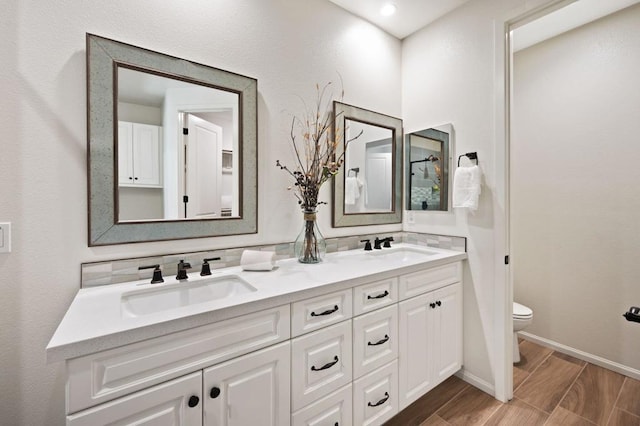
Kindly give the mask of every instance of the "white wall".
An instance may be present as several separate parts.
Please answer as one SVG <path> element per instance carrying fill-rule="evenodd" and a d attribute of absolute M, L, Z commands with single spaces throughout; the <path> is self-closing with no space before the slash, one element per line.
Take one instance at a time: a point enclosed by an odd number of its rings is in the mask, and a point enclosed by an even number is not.
<path fill-rule="evenodd" d="M 505 192 L 504 165 L 500 158 L 504 153 L 503 137 L 504 127 L 496 123 L 496 106 L 501 101 L 496 96 L 502 88 L 495 85 L 504 65 L 500 60 L 503 23 L 549 2 L 526 0 L 474 0 L 451 12 L 427 27 L 404 40 L 402 58 L 402 104 L 405 134 L 451 122 L 455 131 L 454 166 L 458 155 L 473 151 L 477 152 L 484 176 L 479 208 L 475 215 L 457 210 L 453 212 L 411 212 L 415 223 L 408 223 L 405 215 L 405 230 L 467 237 L 469 259 L 464 274 L 464 331 L 464 366 L 467 378 L 491 393 L 495 384 L 496 395 L 503 399 L 509 392 L 505 385 L 505 309 L 508 291 L 505 278 L 506 268 L 502 265 L 504 240 Z"/>
<path fill-rule="evenodd" d="M 638 183 L 640 179 L 638 136 L 640 132 L 640 24 L 640 4 L 617 13 L 517 53 L 514 57 L 514 104 L 512 158 L 512 226 L 513 224 L 514 299 L 534 309 L 534 321 L 527 332 L 635 369 L 640 371 L 640 324 L 626 322 L 621 315 L 632 305 L 640 305 L 640 264 L 637 259 L 640 248 L 640 237 Z"/>
<path fill-rule="evenodd" d="M 274 167 L 277 159 L 289 163 L 291 152 L 288 138 L 289 114 L 301 111 L 298 95 L 308 101 L 314 98 L 316 85 L 343 77 L 347 103 L 394 116 L 401 116 L 400 87 L 400 42 L 324 0 L 256 0 L 168 2 L 159 0 L 92 2 L 77 0 L 54 2 L 23 0 L 3 3 L 0 45 L 3 61 L 0 71 L 0 121 L 3 131 L 0 161 L 0 220 L 13 222 L 13 253 L 0 255 L 0 411 L 3 425 L 56 425 L 64 423 L 64 368 L 62 364 L 46 365 L 44 348 L 79 287 L 81 262 L 233 246 L 292 241 L 301 222 L 295 199 L 286 189 L 290 183 L 285 174 Z M 259 95 L 259 231 L 257 235 L 87 248 L 85 36 L 88 32 L 257 78 Z M 329 207 L 319 213 L 320 227 L 327 237 L 365 232 L 386 232 L 400 229 L 400 225 L 331 230 Z M 321 195 L 329 202 L 331 192 L 328 184 Z"/>

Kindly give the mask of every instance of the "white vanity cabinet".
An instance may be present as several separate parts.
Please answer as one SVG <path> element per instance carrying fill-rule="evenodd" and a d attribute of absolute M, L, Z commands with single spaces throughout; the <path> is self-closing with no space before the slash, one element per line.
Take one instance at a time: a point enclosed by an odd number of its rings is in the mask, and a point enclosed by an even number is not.
<path fill-rule="evenodd" d="M 405 272 L 371 276 L 371 280 L 358 280 L 357 285 L 342 284 L 326 294 L 315 288 L 313 297 L 306 299 L 294 298 L 290 303 L 180 331 L 67 359 L 67 425 L 72 426 L 126 425 L 283 426 L 368 426 L 381 425 L 418 398 L 460 369 L 462 364 L 462 262 L 458 260 L 432 267 L 416 267 Z"/>
<path fill-rule="evenodd" d="M 162 148 L 161 139 L 161 127 L 153 125 L 119 121 L 118 126 L 118 174 L 120 186 L 145 187 L 162 187 L 161 169 Z"/>

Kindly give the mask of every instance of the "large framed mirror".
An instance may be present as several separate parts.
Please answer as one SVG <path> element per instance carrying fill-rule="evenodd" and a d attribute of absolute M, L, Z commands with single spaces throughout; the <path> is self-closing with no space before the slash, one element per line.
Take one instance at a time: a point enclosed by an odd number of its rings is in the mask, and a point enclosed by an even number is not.
<path fill-rule="evenodd" d="M 87 33 L 89 246 L 257 233 L 257 80 L 251 78 Z"/>
<path fill-rule="evenodd" d="M 336 139 L 343 142 L 340 153 L 344 152 L 344 163 L 334 178 L 333 205 L 333 226 L 338 227 L 400 223 L 402 219 L 402 120 L 386 115 L 335 101 L 334 106 Z M 344 141 L 348 141 L 345 148 Z"/>
<path fill-rule="evenodd" d="M 405 166 L 406 174 L 405 178 L 406 186 L 406 210 L 439 211 L 449 211 L 450 197 L 449 173 L 451 160 L 450 155 L 450 141 L 453 125 L 447 124 L 441 126 L 408 133 L 405 137 L 406 162 Z"/>

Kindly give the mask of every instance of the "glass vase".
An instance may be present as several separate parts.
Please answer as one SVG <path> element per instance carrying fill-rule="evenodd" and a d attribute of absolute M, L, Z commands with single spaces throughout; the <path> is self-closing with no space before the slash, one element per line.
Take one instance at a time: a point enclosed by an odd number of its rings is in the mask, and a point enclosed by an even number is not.
<path fill-rule="evenodd" d="M 317 223 L 315 210 L 303 211 L 303 224 L 302 229 L 294 244 L 294 254 L 301 263 L 320 263 L 326 254 L 326 242 L 319 229 Z"/>

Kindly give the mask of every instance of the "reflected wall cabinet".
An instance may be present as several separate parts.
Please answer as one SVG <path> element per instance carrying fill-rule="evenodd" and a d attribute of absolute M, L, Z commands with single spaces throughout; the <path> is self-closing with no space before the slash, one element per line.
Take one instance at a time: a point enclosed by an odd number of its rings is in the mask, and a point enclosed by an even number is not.
<path fill-rule="evenodd" d="M 161 138 L 161 127 L 152 125 L 120 121 L 118 121 L 118 173 L 120 186 L 147 187 L 162 187 L 161 170 L 161 157 L 162 153 Z"/>

